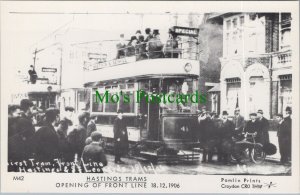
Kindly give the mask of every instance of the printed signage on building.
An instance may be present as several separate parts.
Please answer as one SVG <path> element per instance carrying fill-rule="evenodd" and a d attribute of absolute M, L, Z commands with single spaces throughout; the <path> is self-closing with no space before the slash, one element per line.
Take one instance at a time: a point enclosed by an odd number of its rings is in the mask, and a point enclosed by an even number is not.
<path fill-rule="evenodd" d="M 53 72 L 53 73 L 57 72 L 57 69 L 55 68 L 47 68 L 43 67 L 42 70 L 42 72 Z"/>
<path fill-rule="evenodd" d="M 176 35 L 180 35 L 187 36 L 197 37 L 199 33 L 199 29 L 195 28 L 183 27 L 175 26 L 172 28 Z"/>

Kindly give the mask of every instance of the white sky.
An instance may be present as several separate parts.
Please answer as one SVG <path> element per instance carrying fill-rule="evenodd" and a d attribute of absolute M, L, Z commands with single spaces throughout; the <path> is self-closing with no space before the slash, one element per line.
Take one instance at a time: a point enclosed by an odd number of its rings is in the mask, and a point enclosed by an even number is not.
<path fill-rule="evenodd" d="M 59 27 L 72 20 L 74 12 L 81 13 L 146 13 L 141 21 L 141 16 L 129 14 L 128 15 L 102 14 L 76 14 L 72 27 L 90 31 L 101 32 L 101 39 L 117 39 L 120 32 L 124 32 L 127 39 L 138 29 L 149 27 L 153 29 L 160 29 L 162 39 L 166 38 L 168 28 L 173 25 L 172 20 L 175 13 L 179 13 L 178 25 L 186 20 L 187 16 L 179 14 L 187 14 L 191 12 L 201 14 L 208 12 L 248 11 L 252 10 L 259 11 L 276 11 L 276 9 L 290 9 L 290 4 L 283 2 L 275 8 L 269 6 L 269 2 L 260 2 L 261 6 L 257 6 L 257 2 L 220 2 L 174 1 L 155 2 L 145 1 L 127 1 L 119 2 L 115 1 L 109 2 L 84 2 L 77 1 L 73 2 L 69 1 L 65 2 L 33 1 L 16 2 L 18 1 L 1 1 L 1 52 L 2 64 L 5 63 L 4 67 L 8 68 L 13 71 L 26 68 L 33 63 L 33 56 L 32 52 L 35 48 L 35 44 Z M 94 37 L 82 36 L 82 40 L 87 39 L 94 39 Z M 65 13 L 63 14 L 45 14 L 45 12 L 58 13 Z M 17 14 L 11 12 L 26 12 L 27 14 Z M 148 15 L 152 13 L 161 14 L 163 15 Z M 29 12 L 34 12 L 37 14 L 28 14 Z"/>
<path fill-rule="evenodd" d="M 194 7 L 190 3 L 190 6 L 180 6 L 181 2 L 174 3 L 166 2 L 155 3 L 151 2 L 5 2 L 4 6 L 2 5 L 1 15 L 3 32 L 2 35 L 3 44 L 1 46 L 5 46 L 4 56 L 8 58 L 6 62 L 8 62 L 10 67 L 14 67 L 14 71 L 21 70 L 26 70 L 30 64 L 33 64 L 33 51 L 36 43 L 41 44 L 47 40 L 48 35 L 60 27 L 71 21 L 70 26 L 74 29 L 99 32 L 99 36 L 98 40 L 114 39 L 118 39 L 120 33 L 125 33 L 125 38 L 130 39 L 130 36 L 134 35 L 136 30 L 141 29 L 142 31 L 147 27 L 160 30 L 161 38 L 166 40 L 168 28 L 174 25 L 174 13 L 187 14 L 196 9 L 200 15 L 201 10 Z M 80 39 L 76 38 L 75 42 L 93 41 L 98 38 L 94 36 L 91 37 L 82 35 Z M 81 13 L 130 13 L 121 15 L 111 14 L 69 14 L 74 12 Z M 178 22 L 186 20 L 187 15 L 179 15 Z M 62 13 L 66 14 L 39 14 L 43 12 Z M 142 20 L 141 15 L 132 14 L 133 13 L 145 13 Z M 150 15 L 155 13 L 163 15 Z M 33 12 L 30 14 L 27 12 Z"/>

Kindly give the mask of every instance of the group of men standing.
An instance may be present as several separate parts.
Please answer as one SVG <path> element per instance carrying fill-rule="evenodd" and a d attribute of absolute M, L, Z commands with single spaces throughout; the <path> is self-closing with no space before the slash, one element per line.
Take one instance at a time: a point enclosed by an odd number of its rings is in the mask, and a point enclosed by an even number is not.
<path fill-rule="evenodd" d="M 230 121 L 227 111 L 223 111 L 221 118 L 218 118 L 216 113 L 211 113 L 207 112 L 205 107 L 204 107 L 198 117 L 199 127 L 199 140 L 202 144 L 203 154 L 202 162 L 212 162 L 213 155 L 217 150 L 218 161 L 227 164 L 231 164 L 231 155 L 237 160 L 237 163 L 244 163 L 240 153 L 243 148 L 235 142 L 243 140 L 248 133 L 254 135 L 255 142 L 261 144 L 262 146 L 270 144 L 269 131 L 269 122 L 263 115 L 263 110 L 259 110 L 255 113 L 250 113 L 250 120 L 246 121 L 243 116 L 240 115 L 240 109 L 236 108 L 234 112 L 234 117 Z M 281 114 L 275 115 L 278 122 L 278 135 L 279 149 L 281 156 L 281 163 L 284 164 L 288 163 L 291 157 L 291 109 L 289 106 L 286 110 L 287 117 L 285 119 Z"/>
<path fill-rule="evenodd" d="M 43 162 L 50 163 L 50 168 L 56 161 L 65 162 L 78 162 L 78 164 L 82 163 L 95 162 L 102 163 L 102 166 L 106 166 L 107 162 L 101 142 L 102 135 L 96 131 L 96 126 L 95 124 L 96 116 L 90 116 L 88 112 L 83 112 L 78 115 L 78 121 L 69 118 L 67 114 L 65 118 L 60 119 L 60 114 L 58 109 L 52 108 L 46 109 L 43 120 L 39 127 L 34 126 L 33 122 L 34 114 L 34 105 L 29 99 L 23 99 L 19 105 L 9 106 L 8 133 L 8 151 L 9 171 L 20 171 L 20 167 L 16 163 L 24 162 L 32 160 L 39 162 Z M 75 111 L 72 107 L 66 107 L 65 109 L 66 113 L 72 113 Z M 71 172 L 75 170 L 67 170 Z"/>

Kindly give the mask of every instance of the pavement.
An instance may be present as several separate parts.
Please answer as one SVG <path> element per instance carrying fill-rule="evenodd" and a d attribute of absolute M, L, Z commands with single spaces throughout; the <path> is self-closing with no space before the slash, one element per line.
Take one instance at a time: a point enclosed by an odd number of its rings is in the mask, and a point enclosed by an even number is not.
<path fill-rule="evenodd" d="M 234 164 L 226 165 L 221 164 L 216 161 L 216 156 L 213 163 L 201 163 L 200 158 L 198 162 L 191 164 L 185 164 L 181 163 L 173 164 L 167 164 L 163 162 L 157 164 L 153 164 L 150 162 L 145 162 L 132 158 L 121 158 L 126 164 L 118 164 L 114 163 L 114 156 L 109 154 L 107 156 L 108 161 L 108 165 L 103 170 L 107 173 L 120 173 L 143 174 L 177 174 L 200 175 L 291 175 L 291 165 L 282 165 L 277 162 L 271 161 L 266 161 L 261 164 L 257 164 L 249 163 L 245 165 L 238 165 Z"/>
<path fill-rule="evenodd" d="M 265 161 L 261 164 L 256 164 L 249 162 L 245 165 L 237 165 L 233 163 L 229 165 L 224 165 L 217 162 L 216 156 L 214 156 L 212 163 L 200 163 L 201 155 L 199 161 L 192 163 L 193 164 L 182 163 L 166 164 L 168 163 L 161 162 L 157 164 L 153 164 L 150 162 L 141 161 L 134 158 L 125 158 L 121 159 L 126 163 L 124 164 L 114 164 L 114 155 L 107 154 L 108 166 L 104 168 L 104 172 L 111 173 L 122 173 L 145 174 L 177 174 L 200 175 L 291 175 L 291 165 L 282 165 L 279 163 L 280 159 L 278 144 L 277 131 L 270 131 L 269 134 L 270 138 L 270 142 L 277 146 L 277 153 L 271 156 L 267 156 Z"/>

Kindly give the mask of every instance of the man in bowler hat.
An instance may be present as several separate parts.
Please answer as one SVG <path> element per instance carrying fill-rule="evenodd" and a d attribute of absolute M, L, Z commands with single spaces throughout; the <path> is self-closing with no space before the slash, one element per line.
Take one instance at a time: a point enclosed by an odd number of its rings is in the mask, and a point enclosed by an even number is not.
<path fill-rule="evenodd" d="M 222 114 L 222 122 L 220 128 L 219 127 L 220 144 L 218 148 L 218 159 L 219 163 L 221 161 L 225 164 L 229 164 L 230 162 L 230 155 L 231 155 L 234 144 L 232 138 L 234 134 L 234 127 L 235 129 L 233 122 L 228 119 L 228 113 L 227 111 L 223 111 Z"/>
<path fill-rule="evenodd" d="M 292 112 L 290 107 L 287 107 L 286 110 L 286 116 L 284 119 L 282 114 L 277 114 L 277 120 L 279 124 L 278 132 L 277 135 L 278 135 L 279 149 L 281 157 L 280 162 L 283 164 L 287 164 L 291 158 L 291 133 L 292 135 L 291 128 L 292 123 L 291 114 Z"/>

